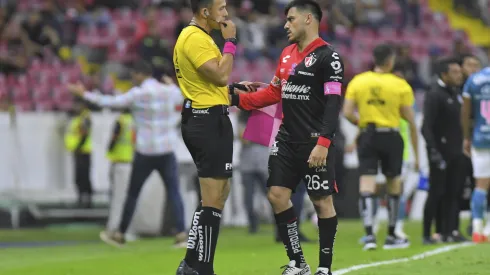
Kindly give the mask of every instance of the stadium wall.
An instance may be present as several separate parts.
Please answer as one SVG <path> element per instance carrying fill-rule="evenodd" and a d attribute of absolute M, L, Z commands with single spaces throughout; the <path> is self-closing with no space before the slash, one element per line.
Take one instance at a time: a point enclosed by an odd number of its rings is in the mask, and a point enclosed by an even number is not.
<path fill-rule="evenodd" d="M 73 168 L 71 156 L 64 150 L 63 135 L 69 119 L 65 114 L 53 113 L 17 113 L 16 118 L 16 124 L 12 125 L 10 115 L 1 112 L 0 117 L 0 162 L 0 174 L 3 179 L 0 183 L 0 194 L 13 194 L 25 200 L 40 201 L 59 201 L 75 199 L 75 191 L 73 181 Z M 111 128 L 118 114 L 102 112 L 93 115 L 93 133 L 92 178 L 94 189 L 100 192 L 106 192 L 109 187 L 109 163 L 105 156 Z M 185 197 L 186 205 L 187 218 L 191 217 L 197 198 L 192 186 L 194 171 L 191 158 L 183 142 L 180 140 L 175 146 L 175 151 L 181 166 L 182 191 Z M 246 215 L 243 211 L 240 178 L 237 174 L 234 180 L 231 196 L 227 208 L 231 209 L 228 215 L 224 214 L 224 223 L 231 225 L 246 225 Z M 154 202 L 162 202 L 164 197 L 164 189 L 157 175 L 153 174 L 144 189 L 142 194 L 144 207 L 163 209 Z M 348 143 L 353 141 L 356 134 L 356 128 L 343 119 L 341 126 L 346 136 Z M 344 164 L 350 171 L 358 166 L 356 152 L 346 155 Z M 426 174 L 428 170 L 423 138 L 419 134 L 421 155 L 420 165 Z M 240 141 L 235 141 L 234 166 L 239 172 Z M 232 123 L 236 125 L 236 113 L 231 113 Z M 258 200 L 257 207 L 263 207 L 265 200 Z M 357 185 L 356 179 L 343 184 Z M 417 121 L 421 122 L 422 117 L 418 114 Z M 414 218 L 421 218 L 418 213 Z"/>

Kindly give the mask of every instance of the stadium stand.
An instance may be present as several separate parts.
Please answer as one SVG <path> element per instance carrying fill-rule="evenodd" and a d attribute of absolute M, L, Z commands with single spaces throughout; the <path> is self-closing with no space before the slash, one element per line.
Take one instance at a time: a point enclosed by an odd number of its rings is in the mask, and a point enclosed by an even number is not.
<path fill-rule="evenodd" d="M 21 111 L 34 111 L 69 110 L 72 98 L 64 92 L 64 84 L 83 79 L 89 72 L 93 64 L 127 64 L 141 56 L 138 50 L 138 45 L 147 34 L 150 26 L 155 25 L 157 33 L 168 42 L 168 50 L 171 52 L 181 14 L 171 7 L 148 8 L 149 1 L 141 1 L 139 9 L 135 10 L 124 7 L 113 9 L 98 7 L 89 11 L 78 1 L 57 1 L 22 0 L 8 10 L 13 16 L 4 16 L 8 21 L 3 24 L 9 27 L 22 28 L 22 19 L 36 7 L 42 10 L 56 12 L 56 24 L 44 17 L 42 24 L 59 28 L 58 33 L 65 45 L 55 53 L 49 43 L 44 45 L 41 56 L 29 56 L 29 66 L 14 73 L 0 73 L 0 84 L 4 84 L 0 96 L 9 98 Z M 322 27 L 322 35 L 331 41 L 346 58 L 348 76 L 368 69 L 371 64 L 370 53 L 375 43 L 386 42 L 409 45 L 411 49 L 411 58 L 417 63 L 423 63 L 430 58 L 429 54 L 437 49 L 438 55 L 452 52 L 453 41 L 459 39 L 470 52 L 477 52 L 477 47 L 470 41 L 466 32 L 454 30 L 445 14 L 432 11 L 430 1 L 420 1 L 420 25 L 417 29 L 409 26 L 399 28 L 403 12 L 396 0 L 390 0 L 384 9 L 386 18 L 390 18 L 390 23 L 376 29 L 366 27 L 361 24 L 352 28 L 336 25 L 333 31 L 328 19 Z M 252 61 L 248 60 L 242 55 L 235 63 L 232 80 L 249 79 L 268 82 L 276 62 L 264 56 Z M 4 35 L 0 41 L 0 56 L 9 56 L 17 44 L 11 43 L 15 37 Z M 66 32 L 75 30 L 76 43 L 70 46 Z M 102 83 L 110 83 L 114 80 L 119 83 L 112 73 L 105 73 Z M 103 90 L 109 93 L 114 92 L 114 85 L 106 84 Z M 243 4 L 235 9 L 238 16 L 247 4 Z M 93 63 L 87 62 L 91 57 L 99 55 Z M 327 6 L 326 10 L 327 18 L 331 16 Z M 71 55 L 78 53 L 76 57 Z"/>

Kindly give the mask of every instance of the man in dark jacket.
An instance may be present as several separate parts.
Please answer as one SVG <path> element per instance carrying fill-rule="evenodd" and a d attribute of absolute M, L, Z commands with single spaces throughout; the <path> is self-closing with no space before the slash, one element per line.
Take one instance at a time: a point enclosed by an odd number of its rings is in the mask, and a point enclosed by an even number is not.
<path fill-rule="evenodd" d="M 440 61 L 438 68 L 438 77 L 437 81 L 426 95 L 424 106 L 424 119 L 422 130 L 426 143 L 429 162 L 430 176 L 429 180 L 430 184 L 429 192 L 424 211 L 424 229 L 423 233 L 424 243 L 428 244 L 436 241 L 430 236 L 432 222 L 438 209 L 442 209 L 442 236 L 445 241 L 463 241 L 464 237 L 459 233 L 458 223 L 461 193 L 463 189 L 465 174 L 461 166 L 464 162 L 462 151 L 462 136 L 460 118 L 460 112 L 462 100 L 459 90 L 463 80 L 462 70 L 457 59 L 448 58 Z"/>

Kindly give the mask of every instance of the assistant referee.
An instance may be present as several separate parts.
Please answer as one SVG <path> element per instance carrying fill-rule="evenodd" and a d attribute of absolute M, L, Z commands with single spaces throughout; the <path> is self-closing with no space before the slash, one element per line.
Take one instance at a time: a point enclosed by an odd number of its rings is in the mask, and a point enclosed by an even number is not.
<path fill-rule="evenodd" d="M 412 107 L 414 103 L 414 97 L 412 89 L 405 80 L 391 73 L 395 63 L 395 51 L 391 46 L 382 44 L 376 47 L 373 52 L 375 66 L 374 70 L 357 75 L 349 84 L 347 88 L 343 110 L 344 115 L 350 122 L 359 126 L 361 132 L 358 138 L 358 151 L 360 179 L 360 197 L 359 206 L 367 236 L 364 249 L 368 250 L 377 249 L 376 239 L 373 232 L 373 226 L 376 183 L 376 177 L 379 163 L 387 181 L 389 221 L 388 235 L 384 245 L 384 249 L 404 248 L 409 246 L 408 240 L 395 236 L 395 226 L 398 214 L 399 200 L 402 190 L 402 186 L 400 177 L 402 168 L 404 146 L 402 138 L 399 132 L 400 118 L 404 118 L 408 123 L 410 128 L 411 140 L 415 155 L 415 167 L 418 167 L 418 157 L 417 132 L 414 120 L 414 112 Z M 357 106 L 359 117 L 353 114 Z"/>
<path fill-rule="evenodd" d="M 210 275 L 215 274 L 213 264 L 220 226 L 221 214 L 230 190 L 229 179 L 232 175 L 233 139 L 233 130 L 231 122 L 228 116 L 229 108 L 229 93 L 227 85 L 231 73 L 236 47 L 236 28 L 233 22 L 227 19 L 226 0 L 191 0 L 191 6 L 194 16 L 189 25 L 183 29 L 178 38 L 174 50 L 173 60 L 176 73 L 181 90 L 185 98 L 182 113 L 182 122 L 181 129 L 183 139 L 197 167 L 202 197 L 202 201 L 194 214 L 190 231 L 185 259 L 181 262 L 176 274 L 185 275 L 189 274 Z M 222 54 L 209 33 L 214 29 L 220 29 L 225 41 L 224 49 Z"/>

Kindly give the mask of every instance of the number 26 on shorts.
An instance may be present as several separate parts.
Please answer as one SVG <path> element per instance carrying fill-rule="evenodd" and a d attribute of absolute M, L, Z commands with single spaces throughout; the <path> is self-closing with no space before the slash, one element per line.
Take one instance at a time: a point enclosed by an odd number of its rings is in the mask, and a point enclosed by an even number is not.
<path fill-rule="evenodd" d="M 328 180 L 320 181 L 320 176 L 318 175 L 305 175 L 305 178 L 308 190 L 321 190 L 319 189 L 327 190 L 329 189 Z"/>

